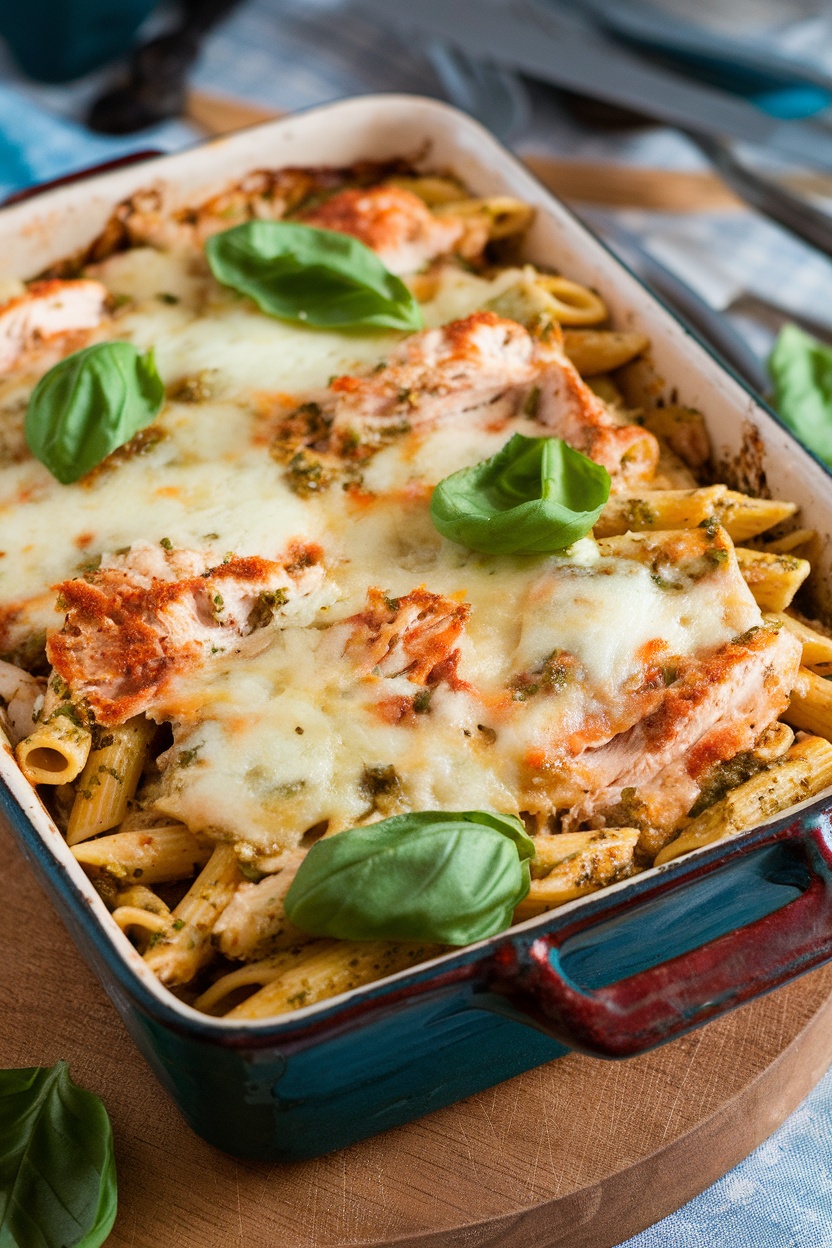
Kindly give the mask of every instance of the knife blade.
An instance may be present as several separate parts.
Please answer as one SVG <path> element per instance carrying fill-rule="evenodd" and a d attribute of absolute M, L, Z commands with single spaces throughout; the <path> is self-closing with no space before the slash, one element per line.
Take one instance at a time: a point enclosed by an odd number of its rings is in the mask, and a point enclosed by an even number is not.
<path fill-rule="evenodd" d="M 652 116 L 669 125 L 706 135 L 743 140 L 816 168 L 832 170 L 832 134 L 807 121 L 783 121 L 766 114 L 744 100 L 714 88 L 692 82 L 654 65 L 561 14 L 543 8 L 533 0 L 501 4 L 488 0 L 408 0 L 407 4 L 390 4 L 388 0 L 361 0 L 360 8 L 406 35 L 439 38 L 470 55 L 521 71 L 552 84 Z"/>

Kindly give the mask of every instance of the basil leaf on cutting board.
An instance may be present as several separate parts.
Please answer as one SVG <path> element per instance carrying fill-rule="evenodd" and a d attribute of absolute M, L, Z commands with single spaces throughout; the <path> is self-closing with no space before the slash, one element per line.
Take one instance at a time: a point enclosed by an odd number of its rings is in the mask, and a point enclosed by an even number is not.
<path fill-rule="evenodd" d="M 774 407 L 800 441 L 832 467 L 832 348 L 814 338 L 794 324 L 783 326 L 768 361 L 768 367 L 774 386 Z"/>
<path fill-rule="evenodd" d="M 272 221 L 251 221 L 210 237 L 205 244 L 205 253 L 214 277 L 222 284 L 252 298 L 263 312 L 280 319 L 326 329 L 375 328 L 414 331 L 423 328 L 421 309 L 406 285 L 387 270 L 374 251 L 349 235 L 292 222 Z"/>
<path fill-rule="evenodd" d="M 142 356 L 130 342 L 113 341 L 94 344 L 64 358 L 40 379 L 30 397 L 25 423 L 25 437 L 30 450 L 62 484 L 72 483 L 98 465 L 109 454 L 123 445 L 156 417 L 164 401 L 164 386 L 156 369 L 152 350 Z"/>
<path fill-rule="evenodd" d="M 445 477 L 434 489 L 430 507 L 433 524 L 443 536 L 477 551 L 495 554 L 526 553 L 552 553 L 564 549 L 591 531 L 609 497 L 611 480 L 606 469 L 554 437 L 530 438 L 517 433 L 494 457 Z"/>
<path fill-rule="evenodd" d="M 527 895 L 530 885 L 529 862 L 536 848 L 517 817 L 489 812 L 426 812 L 398 815 L 370 825 L 353 828 L 318 841 L 305 857 L 285 898 L 285 913 L 291 922 L 309 934 L 355 940 L 424 940 L 452 945 L 464 945 L 500 932 L 510 925 L 515 907 Z"/>
<path fill-rule="evenodd" d="M 101 1099 L 73 1084 L 67 1064 L 61 1060 L 54 1066 L 0 1071 L 0 1248 L 99 1248 L 107 1239 L 115 1220 L 117 1208 L 116 1174 L 110 1121 Z"/>

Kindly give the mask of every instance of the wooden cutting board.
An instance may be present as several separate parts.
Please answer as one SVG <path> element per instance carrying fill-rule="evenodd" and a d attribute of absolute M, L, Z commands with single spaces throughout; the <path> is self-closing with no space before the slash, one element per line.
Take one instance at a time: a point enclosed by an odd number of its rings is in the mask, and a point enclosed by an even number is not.
<path fill-rule="evenodd" d="M 113 1121 L 119 1177 L 119 1216 L 107 1248 L 347 1248 L 555 1248 L 609 1248 L 677 1208 L 724 1173 L 771 1133 L 812 1087 L 832 1061 L 832 965 L 645 1057 L 617 1063 L 570 1055 L 418 1121 L 319 1160 L 289 1165 L 248 1163 L 224 1156 L 194 1136 L 162 1092 L 5 831 L 0 827 L 0 876 L 4 887 L 0 915 L 0 1066 L 42 1065 L 66 1057 L 76 1081 L 103 1096 Z"/>

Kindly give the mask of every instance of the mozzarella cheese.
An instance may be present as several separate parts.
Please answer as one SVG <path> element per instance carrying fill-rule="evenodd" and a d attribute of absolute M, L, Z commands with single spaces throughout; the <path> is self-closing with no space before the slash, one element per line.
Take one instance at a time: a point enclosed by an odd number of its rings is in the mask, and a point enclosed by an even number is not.
<path fill-rule="evenodd" d="M 762 621 L 724 533 L 643 534 L 579 543 L 563 556 L 487 557 L 442 540 L 428 516 L 431 487 L 449 473 L 496 453 L 514 432 L 541 433 L 532 421 L 483 408 L 447 424 L 397 436 L 327 489 L 299 490 L 284 462 L 269 453 L 278 423 L 337 374 L 366 374 L 387 355 L 400 336 L 328 333 L 280 323 L 217 287 L 195 255 L 139 249 L 109 258 L 94 274 L 114 295 L 128 298 L 107 333 L 155 350 L 158 368 L 172 395 L 142 453 L 106 464 L 81 483 L 62 487 L 20 448 L 24 398 L 37 376 L 13 377 L 0 386 L 0 447 L 10 447 L 0 468 L 0 624 L 5 619 L 7 645 L 37 628 L 56 627 L 52 586 L 98 555 L 107 567 L 120 549 L 147 541 L 204 553 L 206 566 L 229 553 L 278 560 L 294 540 L 322 547 L 325 579 L 290 611 L 201 664 L 175 673 L 148 710 L 173 725 L 174 745 L 165 758 L 157 808 L 239 846 L 241 855 L 264 856 L 298 842 L 307 830 L 326 821 L 331 830 L 402 810 L 484 808 L 541 813 L 581 800 L 589 786 L 580 761 L 660 707 L 665 685 Z M 511 271 L 490 282 L 450 267 L 424 314 L 428 326 L 441 324 L 487 302 L 512 282 Z M 428 666 L 412 657 L 430 652 Z"/>

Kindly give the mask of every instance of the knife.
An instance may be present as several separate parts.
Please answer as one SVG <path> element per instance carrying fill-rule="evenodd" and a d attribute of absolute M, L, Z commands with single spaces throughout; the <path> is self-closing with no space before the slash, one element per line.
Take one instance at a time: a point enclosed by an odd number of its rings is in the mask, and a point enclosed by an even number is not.
<path fill-rule="evenodd" d="M 721 89 L 750 98 L 756 106 L 783 119 L 809 116 L 824 110 L 832 101 L 832 73 L 779 52 L 771 41 L 752 36 L 741 38 L 722 34 L 698 23 L 667 12 L 648 0 L 543 0 L 547 7 L 566 8 L 595 22 L 608 35 L 644 52 L 671 58 L 681 72 L 699 76 Z"/>
<path fill-rule="evenodd" d="M 487 0 L 410 0 L 405 4 L 390 4 L 389 0 L 361 0 L 360 8 L 406 35 L 441 39 L 467 53 L 525 73 L 571 91 L 587 93 L 618 106 L 645 113 L 675 127 L 705 135 L 739 139 L 776 152 L 795 161 L 826 170 L 832 169 L 832 134 L 807 121 L 783 121 L 765 113 L 743 99 L 704 85 L 693 83 L 653 65 L 561 13 L 551 11 L 532 0 L 500 4 Z"/>

